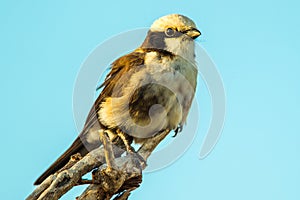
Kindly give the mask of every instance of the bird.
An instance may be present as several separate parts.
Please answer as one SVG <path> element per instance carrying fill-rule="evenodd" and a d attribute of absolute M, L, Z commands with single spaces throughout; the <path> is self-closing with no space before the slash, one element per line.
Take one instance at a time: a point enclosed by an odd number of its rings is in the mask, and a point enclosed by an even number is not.
<path fill-rule="evenodd" d="M 170 14 L 161 17 L 154 21 L 150 27 L 142 44 L 133 51 L 117 59 L 111 64 L 109 72 L 100 87 L 102 90 L 93 105 L 87 117 L 84 127 L 76 139 L 66 151 L 34 182 L 34 185 L 39 185 L 50 175 L 55 173 L 68 163 L 72 155 L 79 153 L 83 156 L 93 149 L 98 148 L 101 144 L 99 137 L 99 130 L 103 130 L 108 131 L 110 140 L 121 139 L 125 145 L 129 145 L 133 142 L 141 144 L 147 139 L 152 137 L 166 130 L 174 131 L 175 135 L 182 130 L 183 125 L 186 123 L 187 116 L 193 100 L 197 83 L 197 67 L 195 59 L 195 39 L 201 35 L 193 20 L 184 15 L 178 14 Z"/>

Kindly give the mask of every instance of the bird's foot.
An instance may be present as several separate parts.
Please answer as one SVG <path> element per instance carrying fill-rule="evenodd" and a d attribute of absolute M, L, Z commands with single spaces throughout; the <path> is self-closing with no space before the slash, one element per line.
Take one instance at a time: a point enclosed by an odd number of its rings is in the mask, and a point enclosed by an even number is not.
<path fill-rule="evenodd" d="M 128 151 L 127 152 L 127 156 L 130 156 L 132 161 L 136 167 L 137 166 L 140 170 L 143 170 L 147 165 L 147 164 L 144 158 L 138 153 L 133 149 L 134 150 Z"/>
<path fill-rule="evenodd" d="M 171 137 L 176 137 L 178 134 L 179 133 L 183 130 L 183 125 L 178 125 L 178 127 L 174 130 L 175 134 Z"/>

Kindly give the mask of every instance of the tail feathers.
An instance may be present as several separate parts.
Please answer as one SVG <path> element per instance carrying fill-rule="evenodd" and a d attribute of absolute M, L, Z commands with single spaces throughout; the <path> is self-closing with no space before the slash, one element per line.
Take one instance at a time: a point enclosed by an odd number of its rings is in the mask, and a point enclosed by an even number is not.
<path fill-rule="evenodd" d="M 64 166 L 69 162 L 71 156 L 79 152 L 82 156 L 86 155 L 88 152 L 86 148 L 84 146 L 80 138 L 78 137 L 73 143 L 66 151 L 63 155 L 62 155 L 45 171 L 34 183 L 34 185 L 38 185 L 42 183 L 47 177 L 56 172 Z"/>

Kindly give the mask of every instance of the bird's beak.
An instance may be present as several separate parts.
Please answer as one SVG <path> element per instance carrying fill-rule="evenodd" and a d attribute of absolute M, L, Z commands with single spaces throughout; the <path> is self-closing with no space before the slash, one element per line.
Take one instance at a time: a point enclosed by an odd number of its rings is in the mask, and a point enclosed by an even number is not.
<path fill-rule="evenodd" d="M 192 38 L 193 39 L 195 39 L 201 35 L 201 33 L 198 29 L 194 28 L 192 28 L 190 29 L 186 31 L 185 30 L 185 34 Z"/>

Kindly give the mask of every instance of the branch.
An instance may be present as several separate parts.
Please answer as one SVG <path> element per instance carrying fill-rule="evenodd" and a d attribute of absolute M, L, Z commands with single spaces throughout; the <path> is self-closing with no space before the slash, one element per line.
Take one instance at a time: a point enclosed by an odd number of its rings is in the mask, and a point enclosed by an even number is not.
<path fill-rule="evenodd" d="M 168 134 L 170 130 L 167 130 L 151 138 L 147 139 L 137 152 L 133 154 L 128 152 L 126 156 L 121 156 L 124 152 L 124 150 L 110 143 L 113 154 L 113 169 L 109 169 L 105 163 L 105 152 L 103 146 L 92 151 L 78 161 L 78 157 L 74 162 L 74 157 L 72 157 L 69 163 L 61 170 L 50 176 L 29 195 L 26 200 L 57 200 L 75 186 L 81 184 L 90 184 L 82 194 L 76 199 L 81 200 L 89 200 L 96 199 L 103 200 L 110 199 L 114 196 L 114 200 L 123 200 L 127 199 L 131 192 L 138 187 L 142 181 L 142 170 L 146 167 L 145 163 L 155 148 Z M 82 180 L 82 176 L 98 167 L 98 169 L 93 172 L 93 180 L 87 181 Z"/>

